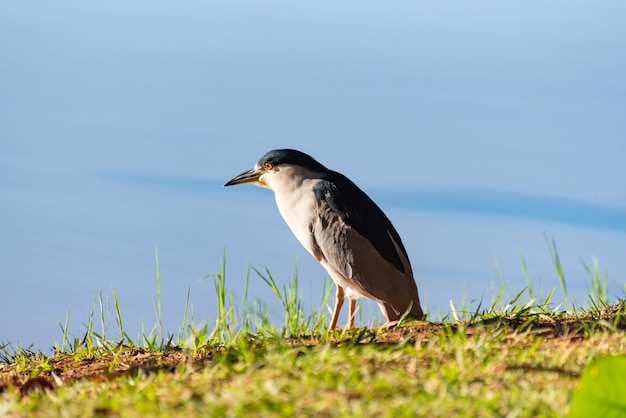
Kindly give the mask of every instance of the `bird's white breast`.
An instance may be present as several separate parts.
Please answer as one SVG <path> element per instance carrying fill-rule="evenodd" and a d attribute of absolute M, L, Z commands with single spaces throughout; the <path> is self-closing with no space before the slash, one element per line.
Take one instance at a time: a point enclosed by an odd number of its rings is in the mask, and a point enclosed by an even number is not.
<path fill-rule="evenodd" d="M 294 190 L 284 190 L 280 192 L 275 192 L 275 197 L 279 212 L 298 240 L 311 254 L 315 256 L 313 249 L 313 238 L 311 232 L 311 225 L 314 221 L 314 216 L 317 212 L 318 201 L 314 192 L 313 187 L 317 181 L 313 179 L 306 179 L 300 187 Z"/>
<path fill-rule="evenodd" d="M 281 215 L 300 243 L 315 257 L 317 257 L 313 250 L 314 243 L 311 230 L 311 226 L 318 211 L 317 210 L 319 203 L 313 188 L 319 181 L 315 173 L 309 172 L 296 171 L 291 167 L 282 167 L 280 173 L 273 175 L 269 175 L 264 179 L 267 183 L 268 187 L 273 190 L 277 206 Z"/>

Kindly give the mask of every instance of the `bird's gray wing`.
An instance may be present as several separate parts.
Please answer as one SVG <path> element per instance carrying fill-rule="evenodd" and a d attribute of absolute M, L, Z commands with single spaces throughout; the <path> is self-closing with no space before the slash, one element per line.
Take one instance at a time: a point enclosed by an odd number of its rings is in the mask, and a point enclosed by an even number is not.
<path fill-rule="evenodd" d="M 404 274 L 405 268 L 402 259 L 408 260 L 408 256 L 397 232 L 390 221 L 380 208 L 357 186 L 346 177 L 339 173 L 330 171 L 314 188 L 317 198 L 327 203 L 329 208 L 333 211 L 348 225 L 369 241 L 380 254 L 398 270 Z M 398 249 L 402 252 L 402 256 L 398 253 Z"/>

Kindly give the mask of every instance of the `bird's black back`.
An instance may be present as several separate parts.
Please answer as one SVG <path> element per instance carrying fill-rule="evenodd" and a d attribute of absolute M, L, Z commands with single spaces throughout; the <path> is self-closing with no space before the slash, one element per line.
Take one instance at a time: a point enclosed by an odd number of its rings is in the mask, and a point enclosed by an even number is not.
<path fill-rule="evenodd" d="M 328 170 L 321 181 L 313 188 L 318 199 L 326 201 L 331 209 L 337 213 L 345 223 L 354 229 L 372 243 L 375 248 L 384 258 L 395 266 L 400 271 L 404 273 L 405 268 L 393 242 L 395 240 L 407 261 L 408 256 L 399 235 L 389 219 L 370 197 L 348 178 L 340 173 Z"/>

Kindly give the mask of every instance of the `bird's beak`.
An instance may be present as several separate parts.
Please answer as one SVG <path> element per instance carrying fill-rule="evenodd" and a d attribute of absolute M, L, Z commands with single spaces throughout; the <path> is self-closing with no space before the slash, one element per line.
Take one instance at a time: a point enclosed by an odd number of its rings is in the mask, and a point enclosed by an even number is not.
<path fill-rule="evenodd" d="M 234 185 L 246 183 L 257 183 L 259 178 L 263 173 L 257 166 L 251 169 L 236 176 L 227 182 L 223 185 L 224 187 Z"/>

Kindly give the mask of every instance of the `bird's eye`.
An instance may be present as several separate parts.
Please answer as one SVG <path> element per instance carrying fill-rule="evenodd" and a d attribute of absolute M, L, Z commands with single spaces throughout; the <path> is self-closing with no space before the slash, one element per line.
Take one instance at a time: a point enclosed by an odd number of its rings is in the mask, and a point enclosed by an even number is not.
<path fill-rule="evenodd" d="M 274 167 L 274 164 L 268 161 L 264 163 L 264 168 L 269 171 L 270 169 L 271 171 Z"/>

